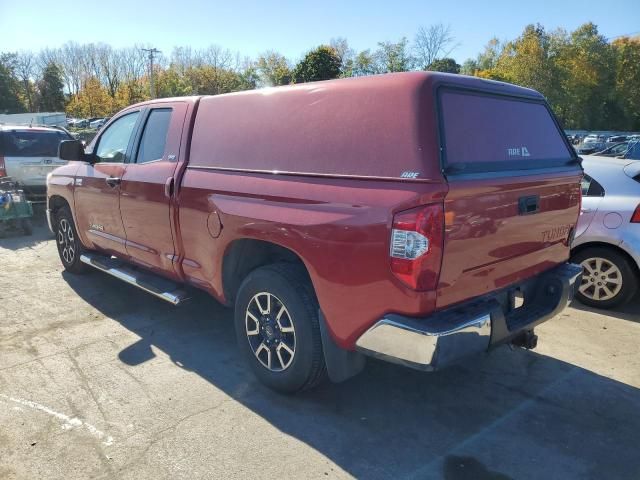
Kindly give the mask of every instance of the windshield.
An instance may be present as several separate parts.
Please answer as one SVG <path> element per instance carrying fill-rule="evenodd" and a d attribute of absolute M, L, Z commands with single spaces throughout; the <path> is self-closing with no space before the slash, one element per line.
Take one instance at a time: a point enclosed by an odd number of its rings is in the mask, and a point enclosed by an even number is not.
<path fill-rule="evenodd" d="M 2 134 L 2 142 L 1 148 L 4 156 L 13 157 L 56 157 L 58 154 L 58 146 L 61 141 L 71 139 L 66 133 L 59 131 L 47 131 L 25 130 L 23 131 L 7 131 Z"/>

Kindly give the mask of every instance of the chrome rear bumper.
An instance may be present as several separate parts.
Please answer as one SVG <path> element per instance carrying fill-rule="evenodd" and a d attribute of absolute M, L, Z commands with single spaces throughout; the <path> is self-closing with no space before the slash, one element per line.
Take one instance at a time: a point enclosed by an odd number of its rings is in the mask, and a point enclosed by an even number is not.
<path fill-rule="evenodd" d="M 581 265 L 564 264 L 518 285 L 446 310 L 441 311 L 424 318 L 414 318 L 392 314 L 387 315 L 372 326 L 356 341 L 356 349 L 362 353 L 422 370 L 434 370 L 454 363 L 467 356 L 483 352 L 497 345 L 506 343 L 556 315 L 566 307 L 573 298 L 575 286 L 582 273 Z M 516 309 L 513 300 L 517 291 L 524 297 L 524 304 Z"/>

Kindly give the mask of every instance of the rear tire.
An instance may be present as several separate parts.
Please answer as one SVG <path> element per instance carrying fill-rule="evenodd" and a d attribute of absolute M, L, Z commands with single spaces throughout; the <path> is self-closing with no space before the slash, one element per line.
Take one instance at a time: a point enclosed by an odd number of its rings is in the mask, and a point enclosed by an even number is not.
<path fill-rule="evenodd" d="M 311 388 L 319 384 L 326 376 L 318 314 L 318 304 L 311 284 L 303 267 L 290 264 L 275 264 L 258 268 L 249 274 L 240 286 L 235 303 L 235 326 L 237 339 L 240 350 L 261 382 L 274 390 L 284 393 L 292 393 Z"/>
<path fill-rule="evenodd" d="M 85 250 L 80 242 L 71 212 L 65 207 L 58 210 L 55 215 L 55 227 L 56 243 L 61 261 L 65 270 L 71 273 L 78 274 L 82 274 L 89 271 L 89 267 L 80 261 L 80 256 Z"/>
<path fill-rule="evenodd" d="M 608 309 L 623 305 L 631 300 L 637 290 L 638 284 L 638 277 L 635 268 L 623 254 L 613 249 L 605 247 L 590 247 L 580 251 L 572 257 L 572 262 L 583 266 L 584 270 L 582 281 L 577 293 L 577 298 L 586 305 L 604 309 Z"/>

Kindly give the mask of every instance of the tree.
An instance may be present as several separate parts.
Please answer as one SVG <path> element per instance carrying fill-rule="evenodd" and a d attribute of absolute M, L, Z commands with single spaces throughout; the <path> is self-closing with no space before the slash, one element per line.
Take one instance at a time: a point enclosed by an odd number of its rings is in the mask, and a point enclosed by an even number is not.
<path fill-rule="evenodd" d="M 65 107 L 64 84 L 62 80 L 59 67 L 54 63 L 49 63 L 44 70 L 42 78 L 38 84 L 38 107 L 39 111 L 52 112 L 64 111 Z"/>
<path fill-rule="evenodd" d="M 502 53 L 503 47 L 502 43 L 498 39 L 494 37 L 486 44 L 483 52 L 479 54 L 475 63 L 476 63 L 477 70 L 483 71 L 484 70 L 489 70 L 494 69 L 498 59 Z"/>
<path fill-rule="evenodd" d="M 607 129 L 615 119 L 615 57 L 612 47 L 603 36 L 599 34 L 596 26 L 592 23 L 586 23 L 570 34 L 554 59 L 559 70 L 561 78 L 560 90 L 563 94 L 561 100 L 554 103 L 561 103 L 559 110 L 560 116 L 567 128 L 602 129 Z"/>
<path fill-rule="evenodd" d="M 15 70 L 16 54 L 4 53 L 0 55 L 0 113 L 17 113 L 24 112 L 25 109 L 20 97 L 20 84 L 18 79 L 15 74 Z"/>
<path fill-rule="evenodd" d="M 395 43 L 387 41 L 378 43 L 378 49 L 374 54 L 376 65 L 376 69 L 377 73 L 401 72 L 407 71 L 412 69 L 415 61 L 409 52 L 407 39 L 403 37 L 401 40 Z"/>
<path fill-rule="evenodd" d="M 238 90 L 249 90 L 257 88 L 260 81 L 260 76 L 257 68 L 253 62 L 247 62 L 247 63 L 239 74 L 240 81 Z"/>
<path fill-rule="evenodd" d="M 368 49 L 358 53 L 354 59 L 353 74 L 355 76 L 359 76 L 370 75 L 374 74 L 379 73 L 374 55 Z"/>
<path fill-rule="evenodd" d="M 303 59 L 295 66 L 293 73 L 293 77 L 297 83 L 326 80 L 338 78 L 341 72 L 341 60 L 336 51 L 331 46 L 322 45 L 307 53 Z"/>
<path fill-rule="evenodd" d="M 616 40 L 612 44 L 616 59 L 616 74 L 615 85 L 616 95 L 623 113 L 623 119 L 624 129 L 636 131 L 640 130 L 640 37 L 630 38 L 626 36 Z"/>
<path fill-rule="evenodd" d="M 459 74 L 462 67 L 451 58 L 435 59 L 429 66 L 428 70 L 433 71 L 437 71 L 441 72 Z"/>
<path fill-rule="evenodd" d="M 555 52 L 551 49 L 552 44 L 551 37 L 541 25 L 528 25 L 520 37 L 506 44 L 493 67 L 495 77 L 513 83 L 535 89 L 545 95 L 552 104 L 557 103 L 557 95 L 560 76 L 555 60 Z"/>
<path fill-rule="evenodd" d="M 37 70 L 35 58 L 32 52 L 21 52 L 16 57 L 15 72 L 22 84 L 22 88 L 21 89 L 26 101 L 26 106 L 29 112 L 35 112 L 35 91 L 33 81 L 33 79 L 36 75 Z"/>
<path fill-rule="evenodd" d="M 340 64 L 341 77 L 349 77 L 353 76 L 353 63 L 355 55 L 355 51 L 350 47 L 346 38 L 339 37 L 331 39 L 329 44 L 331 48 L 333 48 L 340 60 L 341 66 Z"/>
<path fill-rule="evenodd" d="M 110 115 L 118 108 L 112 100 L 106 88 L 102 86 L 98 78 L 94 77 L 90 77 L 85 81 L 81 90 L 70 100 L 66 110 L 68 114 L 77 117 L 102 117 Z"/>
<path fill-rule="evenodd" d="M 415 55 L 417 62 L 423 70 L 431 70 L 430 66 L 436 59 L 446 57 L 452 52 L 456 45 L 454 43 L 455 39 L 451 32 L 450 26 L 446 26 L 440 23 L 425 27 L 420 27 L 415 38 L 414 47 Z"/>
<path fill-rule="evenodd" d="M 263 86 L 275 86 L 286 85 L 290 83 L 292 79 L 292 73 L 287 60 L 284 56 L 274 51 L 268 51 L 260 55 L 256 63 L 257 71 L 259 75 L 260 81 Z"/>
<path fill-rule="evenodd" d="M 193 92 L 192 87 L 188 81 L 175 67 L 172 66 L 167 69 L 159 72 L 155 80 L 156 84 L 155 85 L 158 98 L 169 97 L 175 97 L 191 95 Z"/>

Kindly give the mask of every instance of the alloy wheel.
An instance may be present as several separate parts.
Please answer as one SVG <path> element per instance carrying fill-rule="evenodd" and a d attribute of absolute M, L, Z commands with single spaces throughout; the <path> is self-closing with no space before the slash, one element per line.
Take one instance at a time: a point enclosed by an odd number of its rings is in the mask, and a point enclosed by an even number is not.
<path fill-rule="evenodd" d="M 76 249 L 75 242 L 75 238 L 72 227 L 66 218 L 61 218 L 58 224 L 57 239 L 61 254 L 64 260 L 67 264 L 72 264 L 75 258 Z"/>
<path fill-rule="evenodd" d="M 260 292 L 253 296 L 249 302 L 245 314 L 245 330 L 248 341 L 254 355 L 262 365 L 270 371 L 277 372 L 286 370 L 294 360 L 296 348 L 296 335 L 293 320 L 283 302 L 273 294 L 266 292 Z"/>
<path fill-rule="evenodd" d="M 590 299 L 596 301 L 606 301 L 612 299 L 621 291 L 623 283 L 622 274 L 619 268 L 612 262 L 604 258 L 598 257 L 585 259 L 581 264 L 584 269 L 582 280 L 579 290 L 581 294 Z"/>

